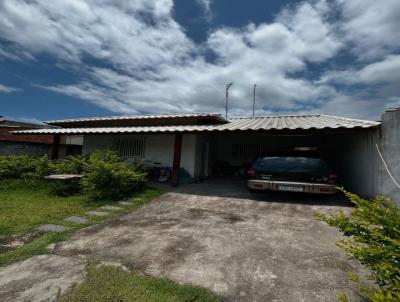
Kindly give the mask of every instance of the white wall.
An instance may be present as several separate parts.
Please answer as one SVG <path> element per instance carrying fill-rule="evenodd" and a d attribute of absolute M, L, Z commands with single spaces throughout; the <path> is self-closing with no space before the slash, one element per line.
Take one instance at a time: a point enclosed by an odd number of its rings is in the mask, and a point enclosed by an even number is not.
<path fill-rule="evenodd" d="M 154 162 L 160 162 L 162 166 L 172 167 L 173 163 L 174 146 L 175 134 L 164 134 L 158 135 L 146 135 L 148 136 L 139 135 L 146 138 L 145 157 L 140 159 Z M 183 134 L 181 161 L 181 165 L 191 176 L 195 176 L 196 134 Z M 97 150 L 106 150 L 112 148 L 112 135 L 85 135 L 83 141 L 83 149 L 82 153 L 85 155 L 93 152 Z"/>
<path fill-rule="evenodd" d="M 400 183 L 400 109 L 392 110 L 385 112 L 382 116 L 382 120 L 380 142 L 380 146 L 381 152 L 388 167 L 390 172 L 397 182 Z M 379 193 L 389 196 L 395 200 L 400 205 L 400 190 L 396 185 L 389 175 L 383 164 L 381 159 L 379 157 L 379 170 L 380 174 Z"/>

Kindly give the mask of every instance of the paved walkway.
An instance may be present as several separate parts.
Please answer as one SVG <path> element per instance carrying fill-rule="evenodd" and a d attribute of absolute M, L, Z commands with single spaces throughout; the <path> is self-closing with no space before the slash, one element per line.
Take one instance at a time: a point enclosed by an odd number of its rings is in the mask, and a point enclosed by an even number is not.
<path fill-rule="evenodd" d="M 0 301 L 5 302 L 15 302 L 22 301 L 26 302 L 47 301 L 55 301 L 58 295 L 75 285 L 83 282 L 86 275 L 85 266 L 85 262 L 71 257 L 63 257 L 55 255 L 41 255 L 30 258 L 24 261 L 15 263 L 11 265 L 0 269 Z"/>

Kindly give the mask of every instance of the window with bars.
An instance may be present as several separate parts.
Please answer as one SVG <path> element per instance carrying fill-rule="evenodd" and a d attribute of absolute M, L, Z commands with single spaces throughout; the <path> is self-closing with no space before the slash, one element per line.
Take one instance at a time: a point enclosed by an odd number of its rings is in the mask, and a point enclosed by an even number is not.
<path fill-rule="evenodd" d="M 263 151 L 263 146 L 260 144 L 249 144 L 244 143 L 240 144 L 233 144 L 232 147 L 232 159 L 238 161 L 250 161 L 254 160 L 255 157 Z"/>
<path fill-rule="evenodd" d="M 130 136 L 117 136 L 113 137 L 113 149 L 117 151 L 119 156 L 125 158 L 131 157 L 132 158 L 143 158 L 145 155 L 145 145 L 146 141 L 144 137 Z"/>

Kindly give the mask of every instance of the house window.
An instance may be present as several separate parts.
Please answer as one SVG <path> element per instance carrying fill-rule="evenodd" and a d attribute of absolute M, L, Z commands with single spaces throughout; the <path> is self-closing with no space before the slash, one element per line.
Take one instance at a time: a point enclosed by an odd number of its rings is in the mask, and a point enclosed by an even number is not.
<path fill-rule="evenodd" d="M 264 147 L 260 144 L 247 144 L 243 143 L 241 144 L 233 144 L 232 147 L 232 159 L 236 161 L 240 161 L 244 162 L 247 161 L 251 161 L 255 159 L 255 157 L 261 153 Z"/>
<path fill-rule="evenodd" d="M 119 156 L 125 158 L 131 157 L 136 158 L 143 158 L 145 155 L 145 138 L 143 137 L 131 136 L 115 136 L 113 139 L 113 149 L 117 151 Z"/>

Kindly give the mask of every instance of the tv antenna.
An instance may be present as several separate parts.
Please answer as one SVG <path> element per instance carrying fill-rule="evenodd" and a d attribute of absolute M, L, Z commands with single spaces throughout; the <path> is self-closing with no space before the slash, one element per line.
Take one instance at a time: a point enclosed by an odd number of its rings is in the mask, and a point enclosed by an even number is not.
<path fill-rule="evenodd" d="M 229 93 L 229 89 L 232 87 L 233 83 L 231 82 L 232 83 L 228 83 L 226 86 L 225 102 L 226 115 L 225 116 L 227 119 L 228 115 L 228 105 Z"/>
<path fill-rule="evenodd" d="M 256 84 L 254 84 L 253 89 L 253 106 L 252 115 L 254 119 L 255 116 L 255 111 L 256 95 Z"/>

